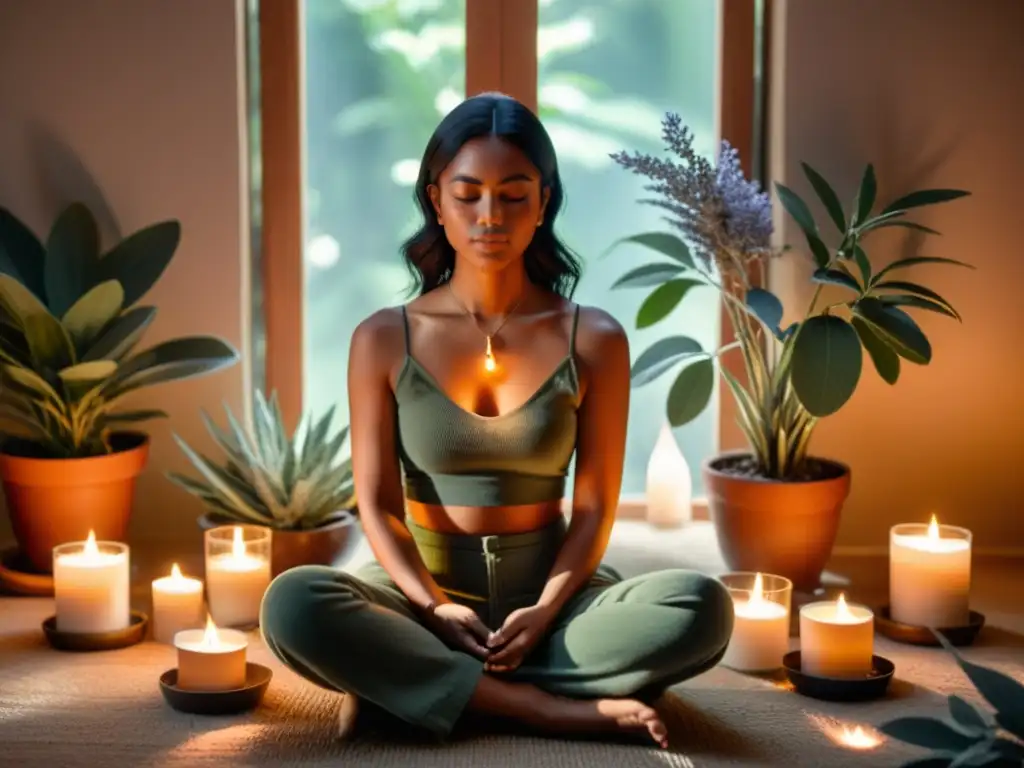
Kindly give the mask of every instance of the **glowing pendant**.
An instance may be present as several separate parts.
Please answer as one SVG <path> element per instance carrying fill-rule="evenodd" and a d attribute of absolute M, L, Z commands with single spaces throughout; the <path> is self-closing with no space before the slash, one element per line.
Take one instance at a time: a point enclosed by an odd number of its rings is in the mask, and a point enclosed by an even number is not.
<path fill-rule="evenodd" d="M 486 336 L 486 348 L 484 366 L 486 371 L 493 372 L 496 368 L 496 362 L 493 354 L 491 336 Z"/>

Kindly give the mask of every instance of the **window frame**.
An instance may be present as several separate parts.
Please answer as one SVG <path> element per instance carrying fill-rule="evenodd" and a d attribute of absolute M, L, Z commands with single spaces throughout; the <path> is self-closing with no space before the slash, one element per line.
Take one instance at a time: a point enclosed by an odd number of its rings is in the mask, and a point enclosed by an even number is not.
<path fill-rule="evenodd" d="M 262 290 L 262 315 L 265 332 L 265 368 L 261 376 L 266 392 L 276 391 L 286 427 L 294 430 L 303 410 L 304 292 L 303 244 L 305 229 L 304 171 L 306 158 L 303 49 L 305 23 L 302 0 L 262 0 L 258 6 L 261 134 L 260 149 L 262 167 L 259 279 L 273 290 Z M 764 169 L 767 144 L 760 128 L 765 118 L 757 113 L 757 103 L 767 104 L 772 0 L 762 0 L 761 93 L 755 92 L 756 0 L 717 0 L 717 33 L 719 37 L 715 112 L 717 140 L 726 139 L 738 150 L 746 172 L 750 173 L 752 158 L 761 157 L 759 164 Z M 538 0 L 466 0 L 466 95 L 493 90 L 506 92 L 536 111 L 538 84 L 537 48 Z M 737 406 L 720 375 L 716 383 L 715 452 L 746 447 L 746 441 L 737 422 Z M 617 515 L 622 518 L 643 518 L 644 498 L 623 497 Z M 721 358 L 721 364 L 742 382 L 747 378 L 740 357 L 734 355 Z M 735 339 L 726 313 L 720 311 L 720 341 L 725 345 Z M 708 519 L 707 500 L 693 499 L 694 519 Z"/>

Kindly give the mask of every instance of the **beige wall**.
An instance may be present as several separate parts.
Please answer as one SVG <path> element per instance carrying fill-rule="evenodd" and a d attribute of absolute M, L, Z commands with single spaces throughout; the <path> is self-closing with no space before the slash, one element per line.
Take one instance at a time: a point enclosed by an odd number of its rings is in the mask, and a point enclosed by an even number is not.
<path fill-rule="evenodd" d="M 935 357 L 929 367 L 907 365 L 894 389 L 881 382 L 870 363 L 854 398 L 844 410 L 821 424 L 813 450 L 850 462 L 854 483 L 840 533 L 841 546 L 884 545 L 891 523 L 925 519 L 934 511 L 942 521 L 970 526 L 980 547 L 1024 547 L 1024 402 L 1021 397 L 1024 258 L 1020 248 L 1021 180 L 1024 175 L 1024 44 L 1024 4 L 1018 0 L 781 0 L 775 17 L 772 176 L 806 195 L 812 194 L 798 164 L 803 159 L 833 181 L 842 199 L 851 200 L 865 162 L 876 164 L 880 199 L 887 201 L 908 190 L 932 185 L 971 189 L 972 198 L 926 210 L 917 220 L 945 233 L 928 239 L 920 254 L 962 259 L 978 266 L 977 271 L 924 266 L 914 279 L 937 290 L 961 310 L 963 325 L 931 313 L 913 312 L 933 343 Z M 787 304 L 805 308 L 809 297 L 805 273 L 787 262 L 774 271 L 771 283 Z M 887 264 L 908 244 L 905 237 L 873 238 L 872 263 Z M 803 241 L 795 228 L 788 228 L 784 240 L 795 244 Z"/>
<path fill-rule="evenodd" d="M 246 345 L 248 280 L 242 190 L 245 186 L 239 76 L 239 10 L 232 0 L 31 0 L 1 3 L 0 18 L 0 203 L 16 211 L 38 234 L 48 228 L 60 206 L 76 198 L 97 204 L 97 189 L 126 233 L 161 219 L 178 217 L 183 225 L 182 246 L 160 284 L 147 296 L 160 310 L 146 340 L 150 344 L 174 335 L 217 333 L 241 350 Z M 236 408 L 242 405 L 244 368 L 240 365 L 209 377 L 146 390 L 136 401 L 168 411 L 172 420 L 152 424 L 153 448 L 149 469 L 142 480 L 131 539 L 198 542 L 195 503 L 163 478 L 164 469 L 186 467 L 171 437 L 171 425 L 188 441 L 208 447 L 197 409 L 218 409 L 223 399 Z M 6 515 L 1 515 L 0 541 L 10 537 Z"/>

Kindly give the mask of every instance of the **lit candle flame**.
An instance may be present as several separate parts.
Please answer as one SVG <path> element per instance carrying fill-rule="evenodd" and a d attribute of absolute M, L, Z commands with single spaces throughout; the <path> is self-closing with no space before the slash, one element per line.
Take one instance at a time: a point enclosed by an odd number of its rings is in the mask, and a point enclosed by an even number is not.
<path fill-rule="evenodd" d="M 201 644 L 204 648 L 217 648 L 220 644 L 219 636 L 216 625 L 212 622 L 212 617 L 208 615 L 206 626 Z"/>
<path fill-rule="evenodd" d="M 99 555 L 99 550 L 97 545 L 94 531 L 90 530 L 88 537 L 83 548 L 83 554 L 88 557 L 95 557 Z"/>
<path fill-rule="evenodd" d="M 930 540 L 936 541 L 940 539 L 940 531 L 936 515 L 933 514 L 927 530 L 927 535 Z"/>
<path fill-rule="evenodd" d="M 183 580 L 183 575 L 177 563 L 173 563 L 171 571 L 171 578 L 176 581 L 180 581 Z"/>
<path fill-rule="evenodd" d="M 241 528 L 236 526 L 233 531 L 234 535 L 233 538 L 232 555 L 236 558 L 243 559 L 247 556 L 246 547 L 243 537 L 243 532 Z"/>
<path fill-rule="evenodd" d="M 750 604 L 759 604 L 764 602 L 763 589 L 763 578 L 761 573 L 756 573 L 754 584 L 750 598 Z"/>
<path fill-rule="evenodd" d="M 854 618 L 853 613 L 849 610 L 844 593 L 841 592 L 836 603 L 836 617 L 842 620 L 850 620 Z"/>

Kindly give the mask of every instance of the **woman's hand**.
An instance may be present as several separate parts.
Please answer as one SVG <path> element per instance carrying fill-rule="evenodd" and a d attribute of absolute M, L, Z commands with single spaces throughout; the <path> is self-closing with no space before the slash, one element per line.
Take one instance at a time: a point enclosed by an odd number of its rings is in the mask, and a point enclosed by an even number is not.
<path fill-rule="evenodd" d="M 545 606 L 535 605 L 519 609 L 509 614 L 502 627 L 487 640 L 487 647 L 491 650 L 485 664 L 485 670 L 492 672 L 510 672 L 516 669 L 544 635 L 554 616 L 554 612 Z"/>
<path fill-rule="evenodd" d="M 485 660 L 490 653 L 485 644 L 492 633 L 483 623 L 473 609 L 454 602 L 437 604 L 429 614 L 428 623 L 435 633 L 452 646 L 465 651 Z"/>

